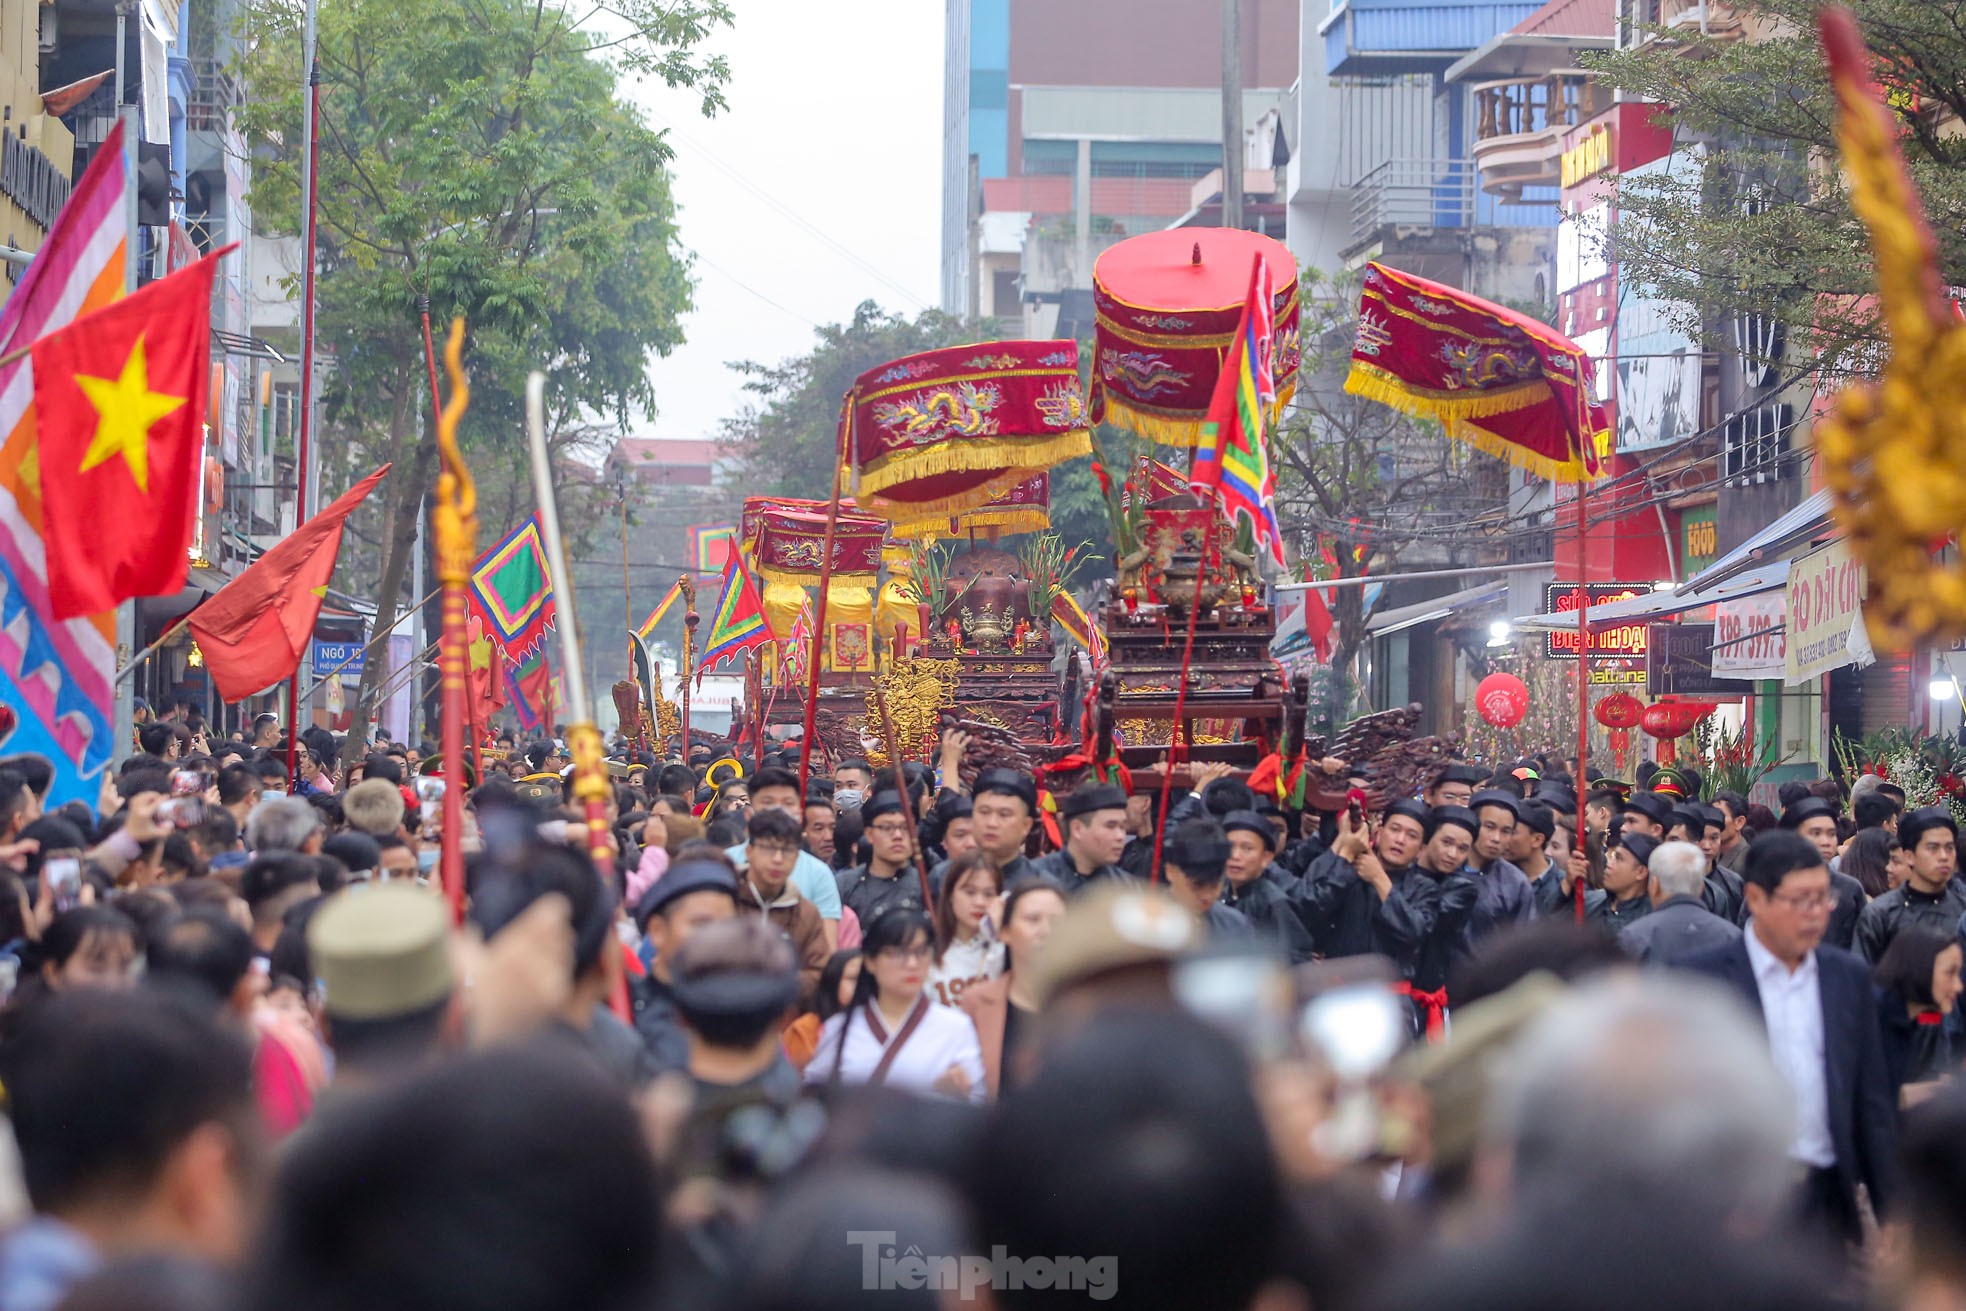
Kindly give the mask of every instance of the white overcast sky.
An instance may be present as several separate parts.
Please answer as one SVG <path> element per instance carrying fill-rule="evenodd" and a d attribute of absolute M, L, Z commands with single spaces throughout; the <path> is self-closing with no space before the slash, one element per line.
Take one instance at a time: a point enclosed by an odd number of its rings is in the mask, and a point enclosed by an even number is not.
<path fill-rule="evenodd" d="M 743 358 L 772 362 L 810 350 L 815 325 L 844 321 L 863 299 L 912 315 L 938 300 L 944 4 L 936 0 L 734 0 L 736 27 L 715 38 L 730 60 L 729 108 L 712 120 L 701 117 L 692 98 L 655 82 L 627 88 L 655 126 L 670 128 L 682 244 L 696 255 L 696 308 L 684 320 L 686 343 L 650 369 L 659 412 L 637 435 L 709 439 L 742 402 L 739 379 L 725 364 Z"/>

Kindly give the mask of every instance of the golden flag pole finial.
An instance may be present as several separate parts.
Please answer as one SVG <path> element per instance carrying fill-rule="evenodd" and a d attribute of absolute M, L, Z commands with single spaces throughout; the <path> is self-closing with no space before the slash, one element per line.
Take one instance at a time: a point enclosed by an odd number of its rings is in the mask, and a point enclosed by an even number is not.
<path fill-rule="evenodd" d="M 477 539 L 475 484 L 465 464 L 457 439 L 457 427 L 469 404 L 470 388 L 461 364 L 465 321 L 454 317 L 446 344 L 443 361 L 453 392 L 437 417 L 436 432 L 441 465 L 431 512 L 442 596 L 440 642 L 441 704 L 440 737 L 444 771 L 440 873 L 455 924 L 463 922 L 463 883 L 464 701 L 468 675 L 468 585 Z"/>
<path fill-rule="evenodd" d="M 1851 12 L 1831 6 L 1820 13 L 1819 28 L 1838 105 L 1837 135 L 1854 210 L 1868 230 L 1877 268 L 1878 303 L 1891 351 L 1878 383 L 1847 387 L 1814 426 L 1813 439 L 1837 520 L 1848 535 L 1852 552 L 1870 571 L 1865 616 L 1873 643 L 1881 650 L 1905 650 L 1930 640 L 1952 641 L 1966 635 L 1966 572 L 1936 563 L 1931 547 L 1966 523 L 1966 329 L 1946 302 L 1938 272 L 1936 244 L 1898 145 L 1896 121 L 1871 81 L 1869 53 Z"/>

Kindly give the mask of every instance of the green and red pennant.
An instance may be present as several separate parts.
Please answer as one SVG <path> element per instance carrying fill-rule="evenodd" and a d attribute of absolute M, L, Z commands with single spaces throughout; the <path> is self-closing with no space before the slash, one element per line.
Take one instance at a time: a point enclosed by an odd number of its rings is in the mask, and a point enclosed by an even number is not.
<path fill-rule="evenodd" d="M 759 595 L 740 552 L 733 552 L 726 560 L 721 597 L 695 673 L 699 687 L 704 674 L 756 647 L 771 643 L 772 635 L 765 619 Z"/>
<path fill-rule="evenodd" d="M 470 577 L 471 607 L 483 619 L 486 635 L 510 661 L 521 662 L 537 649 L 555 623 L 556 606 L 537 521 L 530 517 L 477 560 Z"/>

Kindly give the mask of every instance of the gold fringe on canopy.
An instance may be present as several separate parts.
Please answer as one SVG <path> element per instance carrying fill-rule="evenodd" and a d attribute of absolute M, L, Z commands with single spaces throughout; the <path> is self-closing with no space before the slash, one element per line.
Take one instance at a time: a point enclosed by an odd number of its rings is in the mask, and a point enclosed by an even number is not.
<path fill-rule="evenodd" d="M 858 510 L 894 522 L 916 522 L 926 518 L 952 516 L 987 503 L 1036 472 L 1092 452 L 1090 429 L 1081 426 L 1049 436 L 1012 439 L 950 439 L 928 448 L 892 452 L 858 467 L 854 494 Z M 880 496 L 881 491 L 932 476 L 986 472 L 996 474 L 978 485 L 933 501 L 894 501 Z"/>
<path fill-rule="evenodd" d="M 1539 454 L 1477 426 L 1469 421 L 1528 409 L 1551 401 L 1553 393 L 1546 381 L 1535 380 L 1513 388 L 1495 391 L 1446 392 L 1412 387 L 1382 369 L 1354 359 L 1343 388 L 1346 392 L 1386 405 L 1410 416 L 1437 420 L 1451 437 L 1537 476 L 1554 481 L 1574 482 L 1595 476 L 1579 459 L 1559 461 Z M 1608 442 L 1608 430 L 1594 435 L 1594 445 L 1602 450 Z"/>
<path fill-rule="evenodd" d="M 751 567 L 754 574 L 770 583 L 797 587 L 816 583 L 819 576 L 816 571 L 787 571 L 754 562 Z M 871 573 L 852 573 L 836 571 L 832 576 L 833 584 L 871 586 L 878 580 L 878 575 Z"/>
<path fill-rule="evenodd" d="M 1198 445 L 1206 417 L 1189 411 L 1158 410 L 1121 397 L 1109 387 L 1102 390 L 1104 408 L 1103 421 L 1165 446 L 1187 449 Z M 1283 413 L 1294 395 L 1295 383 L 1279 383 L 1276 403 L 1267 416 L 1267 425 L 1272 428 L 1280 422 Z"/>

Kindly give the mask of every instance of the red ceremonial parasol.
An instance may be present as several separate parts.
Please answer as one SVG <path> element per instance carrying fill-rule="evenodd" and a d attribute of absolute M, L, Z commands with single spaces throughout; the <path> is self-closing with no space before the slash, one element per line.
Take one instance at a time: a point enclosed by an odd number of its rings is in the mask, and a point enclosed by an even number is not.
<path fill-rule="evenodd" d="M 1273 277 L 1273 374 L 1279 410 L 1290 399 L 1301 358 L 1296 260 L 1286 247 L 1272 238 L 1236 229 L 1184 228 L 1144 234 L 1118 243 L 1101 254 L 1094 267 L 1095 357 L 1090 403 L 1094 422 L 1109 422 L 1169 446 L 1193 446 L 1205 421 L 1221 367 L 1242 318 L 1255 256 L 1263 255 Z"/>
<path fill-rule="evenodd" d="M 844 401 L 842 446 L 851 460 L 857 510 L 897 523 L 917 523 L 982 507 L 1037 472 L 1091 451 L 1075 341 L 993 341 L 932 351 L 896 360 L 861 375 Z"/>
<path fill-rule="evenodd" d="M 916 522 L 893 524 L 893 536 L 900 540 L 932 540 L 939 537 L 952 537 L 976 530 L 987 530 L 992 537 L 1039 531 L 1049 528 L 1049 475 L 1040 471 L 983 506 L 952 516 L 935 517 Z"/>

